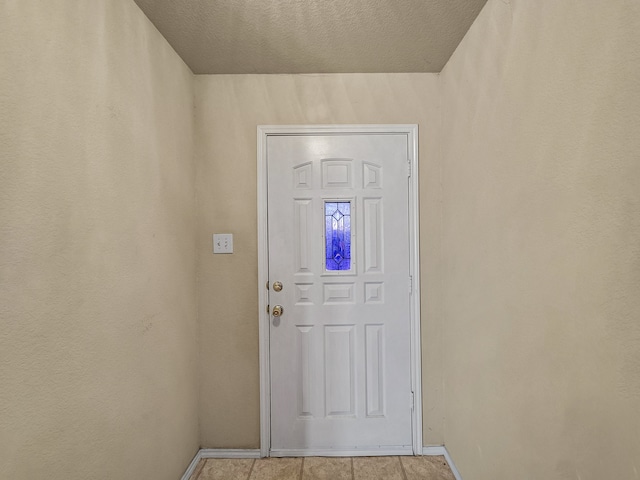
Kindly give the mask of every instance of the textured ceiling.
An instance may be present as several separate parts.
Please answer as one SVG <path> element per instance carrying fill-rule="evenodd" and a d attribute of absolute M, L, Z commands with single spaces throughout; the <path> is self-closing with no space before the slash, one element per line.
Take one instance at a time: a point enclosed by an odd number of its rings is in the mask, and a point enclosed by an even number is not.
<path fill-rule="evenodd" d="M 267 73 L 440 72 L 487 0 L 135 0 L 140 7 L 195 74 Z"/>

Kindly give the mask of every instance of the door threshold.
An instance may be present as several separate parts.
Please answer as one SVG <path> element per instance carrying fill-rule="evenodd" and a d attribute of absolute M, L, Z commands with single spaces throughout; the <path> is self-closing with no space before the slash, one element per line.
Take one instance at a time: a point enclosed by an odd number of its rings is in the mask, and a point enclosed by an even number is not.
<path fill-rule="evenodd" d="M 345 457 L 368 456 L 396 456 L 405 455 L 409 456 L 414 455 L 412 446 L 387 446 L 383 447 L 342 448 L 296 449 L 271 449 L 269 456 L 274 457 L 305 457 L 309 456 L 318 457 Z"/>

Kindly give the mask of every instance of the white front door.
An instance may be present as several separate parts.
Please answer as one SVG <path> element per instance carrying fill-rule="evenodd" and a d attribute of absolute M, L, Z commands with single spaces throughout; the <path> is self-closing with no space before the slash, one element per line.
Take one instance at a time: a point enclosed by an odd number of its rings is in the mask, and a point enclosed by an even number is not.
<path fill-rule="evenodd" d="M 268 136 L 266 144 L 268 186 L 268 258 L 270 321 L 271 455 L 316 454 L 412 452 L 411 322 L 410 306 L 411 296 L 409 223 L 409 148 L 407 134 L 311 134 Z"/>

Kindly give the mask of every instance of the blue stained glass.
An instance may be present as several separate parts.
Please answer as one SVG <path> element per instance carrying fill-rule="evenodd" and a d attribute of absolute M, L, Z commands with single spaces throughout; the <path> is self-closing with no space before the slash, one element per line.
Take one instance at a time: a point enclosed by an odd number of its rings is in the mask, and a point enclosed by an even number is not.
<path fill-rule="evenodd" d="M 351 202 L 325 202 L 325 241 L 326 263 L 326 270 L 351 270 L 351 227 L 350 223 L 351 219 L 350 212 Z"/>

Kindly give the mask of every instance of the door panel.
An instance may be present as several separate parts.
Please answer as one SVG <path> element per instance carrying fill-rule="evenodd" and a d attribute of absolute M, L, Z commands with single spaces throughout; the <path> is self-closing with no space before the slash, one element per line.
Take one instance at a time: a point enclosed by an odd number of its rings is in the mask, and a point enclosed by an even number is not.
<path fill-rule="evenodd" d="M 356 134 L 352 135 L 310 134 L 306 135 L 272 136 L 267 137 L 268 202 L 269 281 L 283 283 L 282 291 L 269 290 L 269 304 L 283 306 L 283 315 L 270 317 L 271 447 L 276 451 L 307 449 L 338 450 L 411 447 L 410 300 L 409 274 L 407 136 L 402 134 Z"/>

